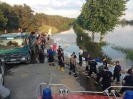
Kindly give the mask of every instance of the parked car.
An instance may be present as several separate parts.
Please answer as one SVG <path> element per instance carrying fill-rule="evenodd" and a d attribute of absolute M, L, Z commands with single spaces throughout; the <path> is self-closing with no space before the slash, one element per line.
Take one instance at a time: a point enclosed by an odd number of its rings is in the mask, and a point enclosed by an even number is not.
<path fill-rule="evenodd" d="M 0 84 L 2 84 L 3 86 L 4 82 L 4 65 L 2 61 L 0 59 Z"/>

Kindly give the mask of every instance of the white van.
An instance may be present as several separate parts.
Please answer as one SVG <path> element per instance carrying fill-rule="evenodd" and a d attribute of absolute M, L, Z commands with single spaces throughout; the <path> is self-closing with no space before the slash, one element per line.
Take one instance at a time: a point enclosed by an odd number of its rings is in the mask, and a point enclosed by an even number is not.
<path fill-rule="evenodd" d="M 3 86 L 4 82 L 4 65 L 0 59 L 0 84 L 2 84 Z"/>

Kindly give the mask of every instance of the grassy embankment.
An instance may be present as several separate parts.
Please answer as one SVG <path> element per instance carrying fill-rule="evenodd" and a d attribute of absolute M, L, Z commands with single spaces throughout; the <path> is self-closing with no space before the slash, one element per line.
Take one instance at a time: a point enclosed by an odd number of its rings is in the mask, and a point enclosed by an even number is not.
<path fill-rule="evenodd" d="M 39 26 L 38 30 L 41 34 L 43 32 L 44 33 L 48 33 L 49 29 L 52 29 L 51 33 L 54 34 L 58 32 L 58 29 L 53 26 L 44 25 L 40 27 Z"/>

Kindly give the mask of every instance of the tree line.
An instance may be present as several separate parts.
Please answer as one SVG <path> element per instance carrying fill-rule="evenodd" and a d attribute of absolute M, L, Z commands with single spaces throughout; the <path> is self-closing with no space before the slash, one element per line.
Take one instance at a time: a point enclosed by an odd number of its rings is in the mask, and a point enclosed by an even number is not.
<path fill-rule="evenodd" d="M 22 29 L 22 30 L 27 32 L 36 31 L 38 30 L 38 28 L 44 25 L 53 26 L 58 29 L 59 32 L 62 31 L 66 30 L 70 28 L 70 24 L 73 22 L 74 18 L 70 18 L 64 17 L 57 15 L 49 15 L 42 13 L 36 13 L 30 8 L 31 7 L 25 4 L 21 5 L 16 5 L 16 4 L 12 6 L 4 2 L 1 2 L 0 0 L 0 31 L 1 33 L 5 31 L 3 30 L 7 30 L 9 32 L 13 32 L 18 31 L 18 28 Z"/>
<path fill-rule="evenodd" d="M 130 24 L 128 25 L 133 25 L 133 20 L 129 20 L 123 19 L 118 22 L 121 24 L 126 25 Z"/>

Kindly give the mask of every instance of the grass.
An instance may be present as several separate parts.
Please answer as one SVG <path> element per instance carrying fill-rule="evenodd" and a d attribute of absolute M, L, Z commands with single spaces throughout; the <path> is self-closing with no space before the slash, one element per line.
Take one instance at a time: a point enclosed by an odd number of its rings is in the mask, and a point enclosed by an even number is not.
<path fill-rule="evenodd" d="M 48 30 L 51 29 L 52 29 L 51 33 L 53 34 L 58 32 L 58 29 L 53 26 L 44 25 L 40 27 L 39 26 L 38 30 L 41 34 L 43 32 L 44 33 L 48 33 Z"/>

